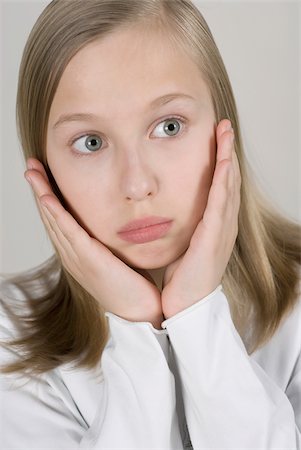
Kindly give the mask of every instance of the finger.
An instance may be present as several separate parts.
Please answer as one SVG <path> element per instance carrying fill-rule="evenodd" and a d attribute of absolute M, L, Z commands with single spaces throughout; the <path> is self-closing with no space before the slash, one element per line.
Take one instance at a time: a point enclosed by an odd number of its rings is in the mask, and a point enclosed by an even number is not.
<path fill-rule="evenodd" d="M 49 197 L 53 197 L 52 202 L 59 202 L 59 201 L 54 194 L 50 185 L 48 181 L 41 172 L 41 168 L 36 163 L 33 168 L 25 172 L 25 176 L 31 185 L 35 196 L 37 205 L 41 215 L 44 222 L 50 229 L 50 230 L 55 231 L 50 221 L 49 222 L 49 217 L 45 216 L 45 212 L 41 206 L 41 199 L 45 197 L 45 196 Z M 39 165 L 41 164 L 37 161 Z M 48 226 L 51 225 L 51 227 Z"/>
<path fill-rule="evenodd" d="M 67 254 L 73 257 L 77 255 L 74 250 L 74 246 L 66 236 L 66 233 L 63 232 L 57 222 L 48 208 L 41 202 L 40 207 L 41 214 L 44 222 L 56 247 L 61 254 L 65 259 L 69 259 L 68 258 Z"/>
<path fill-rule="evenodd" d="M 222 157 L 222 159 L 217 159 L 216 165 L 211 187 L 209 193 L 207 205 L 204 215 L 204 220 L 209 220 L 211 215 L 214 218 L 218 217 L 218 220 L 225 220 L 226 215 L 230 217 L 233 213 L 233 207 L 237 202 L 237 197 L 235 185 L 235 172 L 232 157 L 232 152 L 234 151 L 233 132 L 226 131 L 220 135 L 219 146 L 223 148 L 223 154 L 227 156 L 231 153 L 231 158 Z M 222 152 L 220 149 L 220 155 Z"/>
<path fill-rule="evenodd" d="M 217 153 L 217 157 L 216 159 L 217 163 L 224 160 L 228 160 L 231 161 L 232 159 L 232 152 L 234 148 L 234 133 L 232 129 L 231 130 L 225 131 L 221 136 L 218 142 Z"/>
<path fill-rule="evenodd" d="M 232 152 L 227 143 L 228 138 L 233 135 L 233 131 L 230 120 L 228 119 L 224 119 L 220 121 L 216 130 L 216 137 L 217 147 L 216 162 L 222 161 L 223 159 L 227 159 L 231 160 L 232 158 Z"/>
<path fill-rule="evenodd" d="M 47 215 L 47 218 L 61 245 L 66 251 L 75 250 L 76 253 L 85 246 L 89 237 L 87 233 L 78 223 L 74 218 L 61 204 L 61 203 L 52 196 L 46 195 L 41 195 L 40 200 L 41 206 L 43 210 Z"/>
<path fill-rule="evenodd" d="M 216 165 L 213 177 L 212 184 L 222 183 L 226 183 L 230 188 L 232 184 L 231 164 L 232 166 L 232 154 L 234 146 L 234 134 L 230 131 L 226 131 L 219 138 L 217 154 Z"/>
<path fill-rule="evenodd" d="M 241 178 L 241 174 L 240 165 L 238 160 L 237 153 L 236 154 L 234 147 L 233 150 L 232 158 L 233 162 L 234 172 L 236 182 L 239 187 L 240 188 L 242 180 Z"/>
<path fill-rule="evenodd" d="M 239 215 L 238 214 L 240 208 L 241 198 L 241 176 L 239 164 L 237 155 L 235 151 L 233 153 L 233 160 L 232 158 L 233 163 L 234 173 L 235 187 L 234 192 L 235 190 L 234 203 L 234 208 L 235 214 Z"/>
<path fill-rule="evenodd" d="M 27 170 L 24 174 L 25 178 L 29 181 L 33 189 L 35 194 L 38 198 L 46 194 L 55 196 L 54 195 L 44 168 L 39 167 L 35 167 L 34 169 Z"/>
<path fill-rule="evenodd" d="M 216 180 L 212 184 L 209 193 L 207 205 L 203 217 L 204 221 L 212 220 L 209 218 L 218 219 L 219 222 L 224 220 L 224 216 L 231 200 L 229 193 L 228 182 L 227 180 L 230 174 L 229 173 L 230 169 L 229 165 L 224 164 L 217 167 L 214 175 Z"/>
<path fill-rule="evenodd" d="M 68 259 L 68 255 L 65 249 L 61 244 L 60 240 L 58 238 L 57 234 L 54 229 L 51 223 L 51 218 L 48 211 L 44 208 L 39 205 L 38 205 L 40 212 L 41 217 L 44 224 L 48 233 L 48 235 L 58 255 L 61 259 L 65 266 Z"/>
<path fill-rule="evenodd" d="M 33 189 L 35 199 L 40 215 L 50 239 L 58 254 L 61 257 L 62 261 L 66 261 L 67 259 L 66 243 L 65 246 L 54 224 L 51 216 L 47 210 L 42 206 L 40 202 L 40 198 L 35 191 L 35 187 L 37 182 L 37 174 L 34 178 L 35 180 L 35 184 L 31 178 L 27 177 Z M 72 249 L 70 245 L 68 250 L 72 252 Z"/>
<path fill-rule="evenodd" d="M 78 241 L 86 241 L 87 237 L 87 233 L 79 225 L 71 215 L 61 204 L 57 198 L 53 193 L 49 184 L 41 174 L 41 173 L 36 170 L 31 170 L 30 176 L 26 175 L 30 180 L 33 189 L 37 199 L 37 203 L 42 217 L 42 219 L 50 233 L 57 248 L 61 253 L 66 255 L 70 253 L 70 251 L 73 257 L 77 252 L 74 248 L 78 249 Z"/>
<path fill-rule="evenodd" d="M 233 128 L 230 120 L 228 119 L 224 119 L 220 121 L 216 129 L 216 141 L 218 142 L 222 135 L 228 131 L 233 130 Z"/>
<path fill-rule="evenodd" d="M 222 119 L 219 123 L 217 127 L 216 132 L 217 140 L 219 139 L 224 132 L 229 131 L 232 127 L 231 121 L 228 119 Z"/>
<path fill-rule="evenodd" d="M 40 172 L 47 180 L 47 174 L 45 169 L 43 163 L 36 158 L 28 158 L 26 162 L 27 169 L 30 170 L 36 170 Z"/>

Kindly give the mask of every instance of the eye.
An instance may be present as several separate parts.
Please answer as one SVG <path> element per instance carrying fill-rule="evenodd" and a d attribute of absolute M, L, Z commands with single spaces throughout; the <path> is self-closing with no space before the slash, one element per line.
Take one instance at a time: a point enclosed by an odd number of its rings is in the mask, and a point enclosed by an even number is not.
<path fill-rule="evenodd" d="M 102 140 L 99 136 L 91 134 L 92 135 L 86 135 L 76 139 L 72 143 L 74 148 L 79 152 L 83 154 L 87 154 L 95 152 L 99 150 L 100 150 L 103 141 Z"/>
<path fill-rule="evenodd" d="M 159 130 L 159 135 L 155 136 L 158 137 L 172 137 L 177 135 L 182 128 L 183 122 L 184 121 L 176 118 L 168 118 L 157 125 L 155 129 Z"/>

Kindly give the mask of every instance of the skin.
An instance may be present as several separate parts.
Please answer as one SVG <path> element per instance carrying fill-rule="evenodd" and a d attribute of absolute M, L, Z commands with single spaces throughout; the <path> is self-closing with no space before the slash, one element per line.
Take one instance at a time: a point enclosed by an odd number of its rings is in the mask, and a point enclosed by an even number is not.
<path fill-rule="evenodd" d="M 240 196 L 240 173 L 233 142 L 233 131 L 229 120 L 223 120 L 216 125 L 209 91 L 195 63 L 184 53 L 172 46 L 165 36 L 133 28 L 116 32 L 106 38 L 87 45 L 70 61 L 63 74 L 52 104 L 48 123 L 46 153 L 49 166 L 68 206 L 67 212 L 52 192 L 41 162 L 33 158 L 29 159 L 26 175 L 33 188 L 42 219 L 65 267 L 101 304 L 103 308 L 129 320 L 150 322 L 158 329 L 162 321 L 176 314 L 212 292 L 220 283 L 233 249 L 236 237 Z M 116 232 L 129 221 L 150 215 L 164 216 L 173 220 L 172 229 L 162 238 L 142 245 L 122 241 Z M 85 138 L 70 145 L 71 140 L 90 134 L 101 137 L 103 147 L 98 151 L 79 157 L 74 152 L 87 152 Z M 194 100 L 178 99 L 152 109 L 149 104 L 159 97 L 176 91 L 192 96 Z M 59 126 L 54 126 L 63 114 L 86 113 L 93 114 L 94 118 L 65 122 Z M 178 135 L 171 137 L 162 130 L 166 120 L 174 118 L 181 127 Z"/>

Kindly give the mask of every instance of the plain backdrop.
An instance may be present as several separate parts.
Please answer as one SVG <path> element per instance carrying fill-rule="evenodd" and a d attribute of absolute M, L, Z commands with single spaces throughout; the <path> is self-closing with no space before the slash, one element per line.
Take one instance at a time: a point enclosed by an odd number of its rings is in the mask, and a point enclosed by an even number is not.
<path fill-rule="evenodd" d="M 301 38 L 300 33 L 301 4 L 297 1 L 196 1 L 210 27 L 223 58 L 231 80 L 237 104 L 247 157 L 253 167 L 257 182 L 272 202 L 289 218 L 301 220 L 300 110 L 300 59 Z M 53 250 L 36 208 L 31 191 L 23 176 L 25 165 L 16 132 L 15 117 L 15 102 L 19 64 L 27 37 L 34 23 L 49 1 L 7 1 L 1 0 L 1 121 L 0 198 L 1 202 L 0 219 L 0 272 L 15 273 L 36 266 L 52 255 Z"/>

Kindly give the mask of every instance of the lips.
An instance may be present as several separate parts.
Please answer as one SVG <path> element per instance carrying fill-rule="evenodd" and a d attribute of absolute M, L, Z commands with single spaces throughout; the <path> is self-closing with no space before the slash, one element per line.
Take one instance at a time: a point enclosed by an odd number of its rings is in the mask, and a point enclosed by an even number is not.
<path fill-rule="evenodd" d="M 164 223 L 171 222 L 171 219 L 163 217 L 154 216 L 151 216 L 147 217 L 132 221 L 127 224 L 118 231 L 118 233 L 129 232 L 129 231 L 138 230 L 155 225 L 161 224 Z"/>
<path fill-rule="evenodd" d="M 140 244 L 156 240 L 163 237 L 167 234 L 171 227 L 173 222 L 171 219 L 162 217 L 153 217 L 144 218 L 130 222 L 120 229 L 118 232 L 119 237 L 124 240 L 133 243 Z"/>

